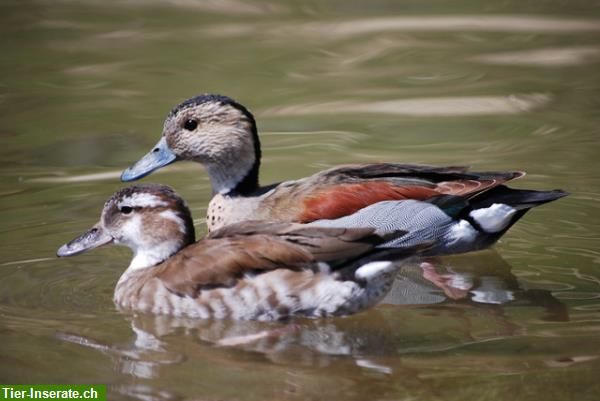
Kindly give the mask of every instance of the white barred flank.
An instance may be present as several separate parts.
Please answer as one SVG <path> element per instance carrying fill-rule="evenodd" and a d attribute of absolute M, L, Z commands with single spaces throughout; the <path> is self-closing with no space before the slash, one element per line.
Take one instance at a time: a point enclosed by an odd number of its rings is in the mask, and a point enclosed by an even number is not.
<path fill-rule="evenodd" d="M 383 298 L 390 289 L 395 276 L 395 271 L 390 262 L 381 262 L 376 274 L 373 263 L 365 265 L 371 272 L 369 281 L 362 285 L 354 281 L 337 279 L 334 275 L 310 271 L 277 270 L 246 278 L 233 287 L 200 290 L 196 298 L 170 292 L 159 279 L 146 276 L 146 271 L 127 271 L 120 279 L 115 292 L 115 301 L 120 308 L 158 314 L 203 318 L 250 320 L 254 319 L 266 321 L 276 320 L 295 315 L 315 317 L 350 314 L 372 306 Z"/>

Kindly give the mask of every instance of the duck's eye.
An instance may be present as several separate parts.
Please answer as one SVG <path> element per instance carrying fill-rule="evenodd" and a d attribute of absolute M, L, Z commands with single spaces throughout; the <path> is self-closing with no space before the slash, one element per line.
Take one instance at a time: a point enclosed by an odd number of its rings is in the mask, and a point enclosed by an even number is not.
<path fill-rule="evenodd" d="M 128 214 L 132 212 L 133 210 L 133 208 L 129 206 L 123 206 L 120 208 L 120 212 L 124 214 Z"/>
<path fill-rule="evenodd" d="M 192 131 L 196 129 L 198 125 L 197 121 L 193 119 L 189 119 L 187 120 L 186 120 L 183 127 L 187 130 Z"/>

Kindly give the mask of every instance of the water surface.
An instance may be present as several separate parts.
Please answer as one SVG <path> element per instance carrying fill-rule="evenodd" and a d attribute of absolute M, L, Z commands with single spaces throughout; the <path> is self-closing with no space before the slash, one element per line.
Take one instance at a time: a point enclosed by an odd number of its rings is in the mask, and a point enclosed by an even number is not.
<path fill-rule="evenodd" d="M 600 113 L 600 9 L 591 2 L 505 2 L 482 5 L 477 1 L 361 2 L 357 1 L 295 2 L 241 1 L 36 1 L 4 1 L 0 6 L 0 138 L 0 381 L 18 383 L 107 383 L 111 399 L 152 400 L 206 399 L 241 400 L 324 399 L 513 400 L 597 400 L 600 393 L 600 218 L 599 139 Z M 201 321 L 121 314 L 111 302 L 114 284 L 130 258 L 129 250 L 112 247 L 63 261 L 54 257 L 57 247 L 94 223 L 106 198 L 119 188 L 118 173 L 157 142 L 164 116 L 177 102 L 204 92 L 218 92 L 236 98 L 256 113 L 263 146 L 262 183 L 301 177 L 338 163 L 382 161 L 435 164 L 466 164 L 480 170 L 525 170 L 529 174 L 513 185 L 535 189 L 563 188 L 573 195 L 530 212 L 493 250 L 437 261 L 437 272 L 406 265 L 387 304 L 353 317 L 277 324 Z M 144 180 L 172 185 L 191 205 L 198 232 L 205 232 L 203 221 L 210 191 L 206 173 L 197 165 L 180 162 Z"/>

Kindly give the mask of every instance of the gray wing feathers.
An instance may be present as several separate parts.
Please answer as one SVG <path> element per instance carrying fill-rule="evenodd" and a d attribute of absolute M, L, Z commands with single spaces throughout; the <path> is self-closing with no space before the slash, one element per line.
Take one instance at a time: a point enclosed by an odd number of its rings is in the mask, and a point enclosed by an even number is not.
<path fill-rule="evenodd" d="M 428 203 L 411 200 L 401 201 L 384 201 L 366 207 L 351 215 L 332 220 L 319 220 L 309 224 L 322 227 L 344 227 L 348 228 L 359 227 L 366 227 L 375 228 L 377 235 L 398 230 L 405 230 L 409 232 L 405 235 L 385 243 L 380 247 L 399 247 L 412 246 L 427 241 L 436 241 L 434 248 L 427 253 L 444 251 L 446 241 L 441 239 L 451 236 L 450 231 L 455 222 L 436 206 Z"/>

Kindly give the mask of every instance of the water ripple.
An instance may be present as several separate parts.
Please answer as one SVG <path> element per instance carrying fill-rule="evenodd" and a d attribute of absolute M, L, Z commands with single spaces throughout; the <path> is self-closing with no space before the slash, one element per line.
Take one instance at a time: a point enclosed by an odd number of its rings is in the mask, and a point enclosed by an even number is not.
<path fill-rule="evenodd" d="M 38 177 L 27 180 L 28 182 L 37 183 L 72 183 L 89 182 L 119 179 L 123 170 L 113 170 L 104 172 L 75 175 L 67 175 L 64 173 L 55 172 L 56 176 L 46 177 Z M 171 166 L 168 170 L 158 170 L 152 174 L 163 174 L 168 172 L 181 171 L 187 171 L 191 170 L 196 166 L 182 164 L 184 165 Z"/>
<path fill-rule="evenodd" d="M 487 54 L 473 57 L 472 60 L 485 63 L 504 65 L 522 65 L 552 67 L 558 67 L 578 65 L 596 61 L 600 55 L 600 48 L 587 46 L 587 47 L 553 48 L 500 53 Z"/>
<path fill-rule="evenodd" d="M 428 98 L 399 99 L 393 100 L 368 102 L 348 101 L 342 101 L 323 103 L 301 104 L 271 108 L 263 111 L 262 115 L 271 116 L 287 116 L 350 113 L 378 113 L 411 116 L 457 116 L 518 114 L 527 112 L 548 102 L 551 98 L 550 94 L 536 93 L 532 94 L 521 94 L 506 96 L 475 96 Z"/>
<path fill-rule="evenodd" d="M 164 6 L 180 8 L 195 11 L 211 13 L 228 14 L 254 15 L 277 14 L 284 12 L 287 8 L 281 4 L 274 2 L 260 2 L 244 0 L 205 0 L 201 1 L 193 0 L 123 0 L 117 1 L 95 0 L 91 0 L 87 3 L 94 3 L 98 5 L 113 7 L 134 7 L 136 8 Z M 76 1 L 70 0 L 62 0 L 55 2 L 70 3 L 77 3 Z"/>
<path fill-rule="evenodd" d="M 600 19 L 574 19 L 533 16 L 526 17 L 515 15 L 492 16 L 488 15 L 458 15 L 456 16 L 382 17 L 355 19 L 338 22 L 314 22 L 279 25 L 267 24 L 221 24 L 202 28 L 199 32 L 205 36 L 224 37 L 244 36 L 253 35 L 288 40 L 290 36 L 300 36 L 321 40 L 333 40 L 384 32 L 530 32 L 560 34 L 580 32 L 600 31 Z"/>

